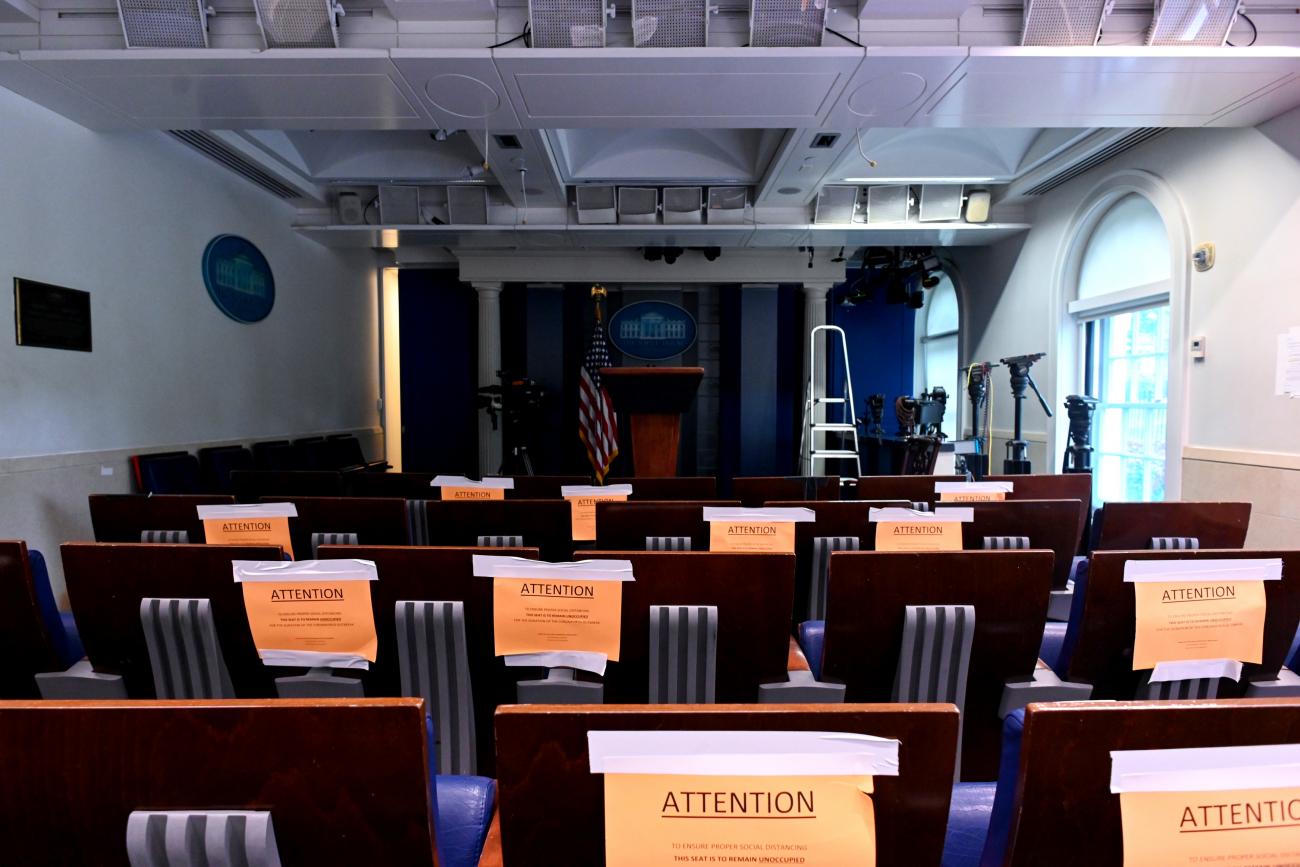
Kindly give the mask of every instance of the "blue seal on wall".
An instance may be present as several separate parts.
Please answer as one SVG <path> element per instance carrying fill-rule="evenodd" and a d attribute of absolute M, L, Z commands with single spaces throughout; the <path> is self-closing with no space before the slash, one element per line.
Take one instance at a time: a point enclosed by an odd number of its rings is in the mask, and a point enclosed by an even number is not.
<path fill-rule="evenodd" d="M 625 355 L 647 361 L 659 361 L 675 357 L 693 347 L 697 336 L 697 325 L 691 314 L 680 306 L 661 301 L 641 301 L 622 307 L 611 318 L 608 332 L 611 343 Z"/>
<path fill-rule="evenodd" d="M 254 323 L 266 318 L 273 308 L 275 297 L 274 278 L 268 262 L 259 249 L 248 240 L 234 235 L 219 235 L 211 240 L 204 251 L 202 263 L 203 278 L 209 295 L 218 308 L 231 319 L 243 323 Z"/>

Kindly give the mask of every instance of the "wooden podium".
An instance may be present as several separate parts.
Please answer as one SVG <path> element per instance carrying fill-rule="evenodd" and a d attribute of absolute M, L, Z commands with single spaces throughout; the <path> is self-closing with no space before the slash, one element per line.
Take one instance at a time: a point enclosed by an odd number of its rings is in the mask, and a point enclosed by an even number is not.
<path fill-rule="evenodd" d="M 602 382 L 610 394 L 616 414 L 630 420 L 635 477 L 669 477 L 678 475 L 678 455 L 680 436 L 680 415 L 691 407 L 704 372 L 702 367 L 612 367 L 601 369 Z"/>

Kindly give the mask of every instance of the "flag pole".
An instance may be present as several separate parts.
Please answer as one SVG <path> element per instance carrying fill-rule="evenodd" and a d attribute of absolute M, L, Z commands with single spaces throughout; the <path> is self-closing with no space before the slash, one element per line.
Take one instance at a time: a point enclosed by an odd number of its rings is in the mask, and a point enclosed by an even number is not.
<path fill-rule="evenodd" d="M 603 323 L 603 316 L 602 303 L 607 296 L 607 290 L 602 284 L 596 284 L 591 287 L 590 294 L 594 304 L 595 318 L 597 323 Z"/>

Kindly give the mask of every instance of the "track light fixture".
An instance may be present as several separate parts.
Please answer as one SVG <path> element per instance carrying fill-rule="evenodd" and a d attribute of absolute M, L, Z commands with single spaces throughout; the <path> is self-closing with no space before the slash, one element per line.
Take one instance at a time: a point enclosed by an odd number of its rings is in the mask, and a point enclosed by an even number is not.
<path fill-rule="evenodd" d="M 674 265 L 678 258 L 683 254 L 684 250 L 679 247 L 665 247 L 662 251 L 663 260 L 667 265 Z"/>
<path fill-rule="evenodd" d="M 661 260 L 663 257 L 663 252 L 662 248 L 654 247 L 646 247 L 643 251 L 643 256 L 646 261 L 652 262 Z"/>
<path fill-rule="evenodd" d="M 702 252 L 706 260 L 711 262 L 717 260 L 721 254 L 721 248 L 716 246 L 714 247 L 708 247 L 702 248 Z"/>

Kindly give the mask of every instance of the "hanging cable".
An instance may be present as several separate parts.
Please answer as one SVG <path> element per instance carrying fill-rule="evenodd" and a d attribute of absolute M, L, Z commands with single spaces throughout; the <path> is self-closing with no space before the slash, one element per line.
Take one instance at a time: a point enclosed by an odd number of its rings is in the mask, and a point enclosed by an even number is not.
<path fill-rule="evenodd" d="M 856 128 L 855 134 L 857 145 L 860 155 L 865 162 L 873 169 L 877 167 L 877 163 L 866 155 L 861 140 L 861 128 Z"/>
<path fill-rule="evenodd" d="M 1225 43 L 1230 47 L 1250 47 L 1256 44 L 1259 34 L 1257 27 L 1251 18 L 1243 12 L 1238 15 L 1249 24 L 1252 30 L 1252 34 L 1250 42 L 1243 46 L 1238 45 L 1229 41 Z"/>
<path fill-rule="evenodd" d="M 521 222 L 526 225 L 528 221 L 528 204 L 526 178 L 526 168 L 522 167 L 519 170 L 522 196 L 523 198 L 523 213 Z"/>
<path fill-rule="evenodd" d="M 861 43 L 840 32 L 829 27 L 825 27 L 826 31 L 836 36 L 853 45 L 862 48 L 866 47 Z"/>

